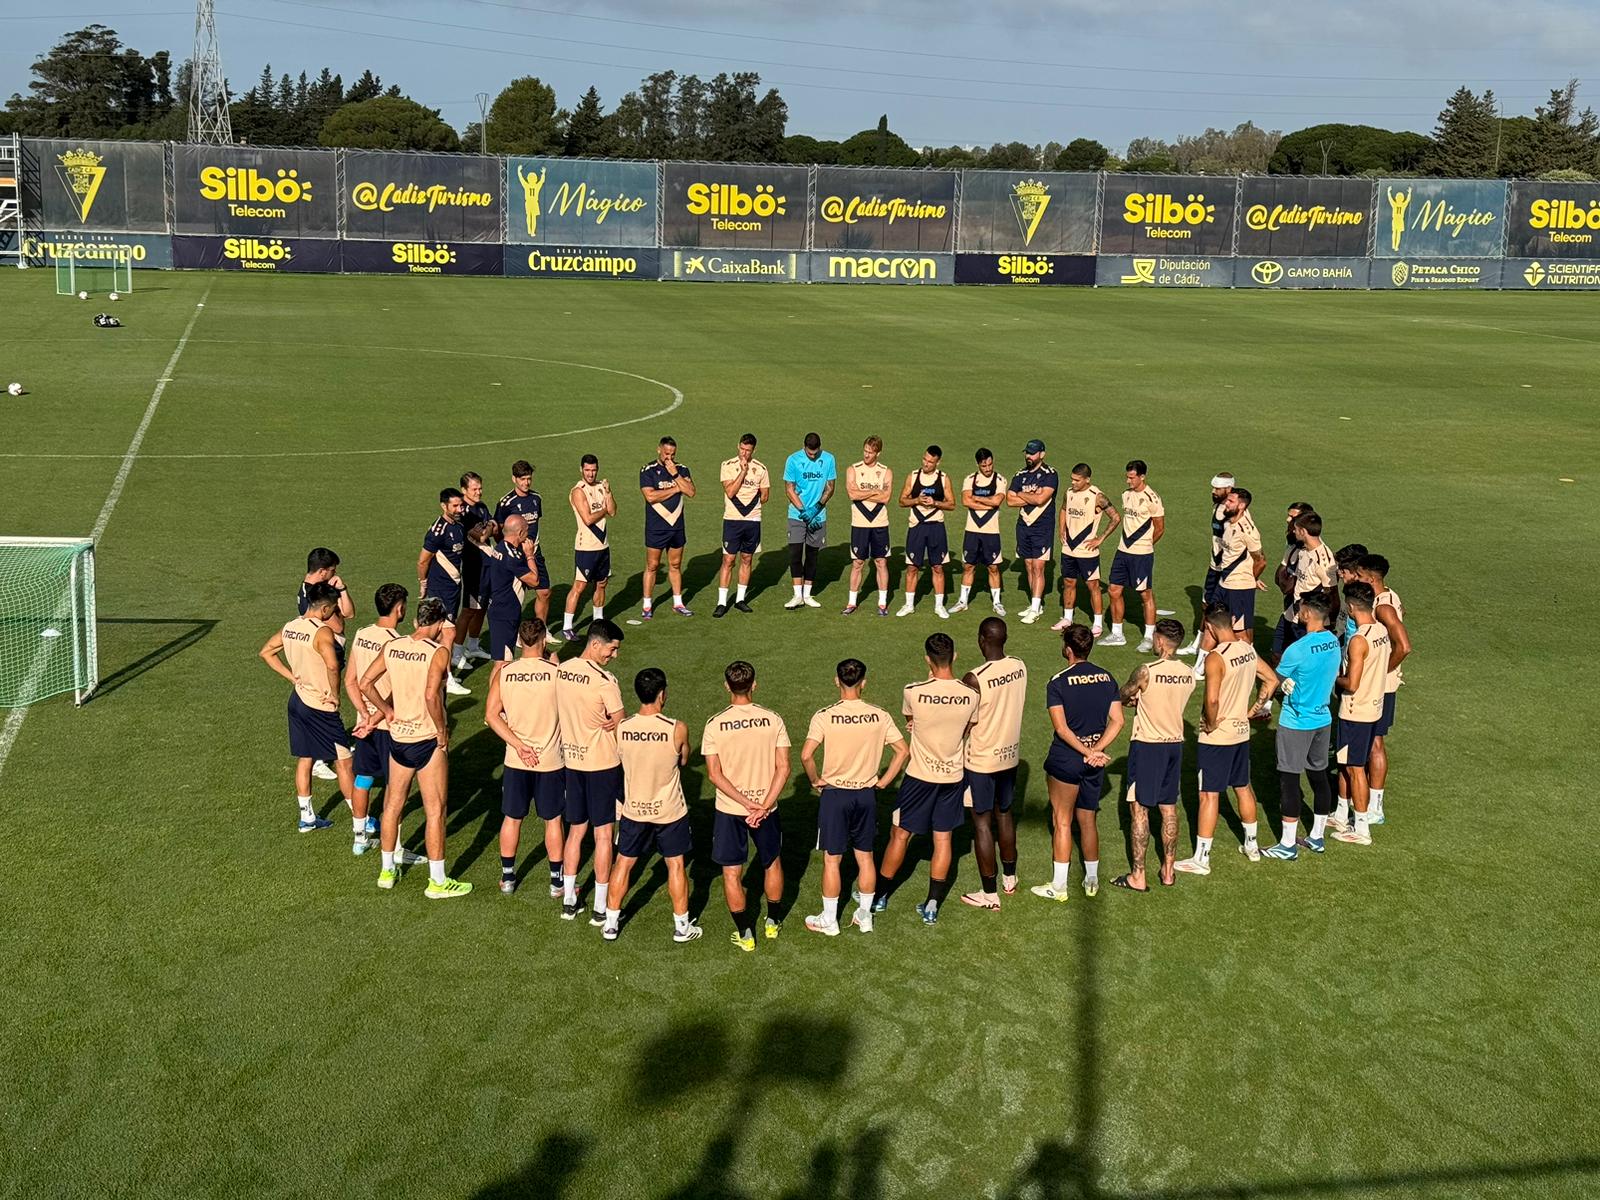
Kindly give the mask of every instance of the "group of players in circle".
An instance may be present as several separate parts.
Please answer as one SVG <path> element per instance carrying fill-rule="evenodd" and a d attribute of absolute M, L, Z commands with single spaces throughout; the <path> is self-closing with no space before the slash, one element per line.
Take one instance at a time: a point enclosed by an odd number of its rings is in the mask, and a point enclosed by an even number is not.
<path fill-rule="evenodd" d="M 1021 621 L 1039 620 L 1052 533 L 1062 550 L 1061 653 L 1067 664 L 1046 687 L 1052 742 L 1044 764 L 1051 811 L 1053 876 L 1031 893 L 1065 902 L 1076 835 L 1086 896 L 1099 893 L 1098 814 L 1114 741 L 1129 727 L 1126 778 L 1133 827 L 1129 870 L 1109 883 L 1142 894 L 1153 821 L 1160 821 L 1159 883 L 1171 887 L 1179 873 L 1207 876 L 1222 797 L 1233 791 L 1249 862 L 1326 852 L 1326 836 L 1365 846 L 1380 823 L 1401 665 L 1412 649 L 1386 559 L 1355 544 L 1333 553 L 1309 502 L 1288 506 L 1285 551 L 1274 577 L 1284 601 L 1269 653 L 1253 648 L 1254 603 L 1267 565 L 1249 494 L 1226 471 L 1212 478 L 1212 543 L 1200 627 L 1187 646 L 1181 621 L 1156 618 L 1153 549 L 1164 533 L 1164 511 L 1140 461 L 1129 462 L 1120 514 L 1079 463 L 1055 513 L 1059 479 L 1037 438 L 1026 445 L 1024 469 L 1002 483 L 985 448 L 957 493 L 931 446 L 898 493 L 909 514 L 905 616 L 915 609 L 917 571 L 929 569 L 940 618 L 966 609 L 976 568 L 987 567 L 994 614 L 978 627 L 979 665 L 958 676 L 954 640 L 936 632 L 924 642 L 925 675 L 901 691 L 908 741 L 889 712 L 863 699 L 868 668 L 852 657 L 836 665 L 839 700 L 812 716 L 800 758 L 818 798 L 823 904 L 805 928 L 837 936 L 845 856 L 857 866 L 850 925 L 869 933 L 895 886 L 912 836 L 931 838 L 930 880 L 918 916 L 935 924 L 953 878 L 953 833 L 970 816 L 981 887 L 959 899 L 989 911 L 1018 888 L 1014 802 L 1029 669 L 1006 649 L 997 509 L 1018 507 L 1017 544 L 1031 590 Z M 300 616 L 267 639 L 260 657 L 293 685 L 287 713 L 302 833 L 331 826 L 313 807 L 312 776 L 336 779 L 353 815 L 354 854 L 380 847 L 379 888 L 394 889 L 408 865 L 429 865 L 428 899 L 464 897 L 473 885 L 447 877 L 444 861 L 449 731 L 444 695 L 467 693 L 455 673 L 491 661 L 486 723 L 504 742 L 500 891 L 515 892 L 521 826 L 531 812 L 542 821 L 551 895 L 569 921 L 582 915 L 577 879 L 585 838 L 593 832 L 593 924 L 614 940 L 634 867 L 654 851 L 666 860 L 676 942 L 702 935 L 688 908 L 689 815 L 681 775 L 692 754 L 688 726 L 666 714 L 668 676 L 653 666 L 636 673 L 632 716 L 610 670 L 625 635 L 603 612 L 614 498 L 592 454 L 568 496 L 577 520 L 574 575 L 560 635 L 547 625 L 551 582 L 537 535 L 543 507 L 525 460 L 512 465 L 513 488 L 490 513 L 475 472 L 441 493 L 441 516 L 424 535 L 411 633 L 403 632 L 410 594 L 396 582 L 376 589 L 376 622 L 343 636 L 356 611 L 331 550 L 312 550 L 299 594 Z M 711 858 L 721 867 L 736 946 L 753 951 L 761 907 L 744 886 L 752 842 L 768 907 L 759 931 L 776 939 L 785 917 L 780 800 L 792 778 L 791 742 L 781 716 L 755 702 L 756 667 L 740 658 L 722 673 L 730 704 L 704 725 L 699 748 L 716 795 Z M 725 499 L 722 572 L 716 611 L 744 610 L 770 480 L 749 433 L 720 471 Z M 695 488 L 669 437 L 639 477 L 646 511 L 645 619 L 664 559 L 677 613 L 691 617 L 682 593 L 683 505 Z M 813 433 L 784 467 L 795 608 L 821 607 L 810 595 L 837 471 Z M 878 613 L 887 615 L 888 506 L 895 487 L 875 436 L 845 475 L 852 516 L 850 614 L 869 563 L 878 570 Z M 1248 756 L 1252 722 L 1269 718 L 1276 697 L 1281 837 L 1262 848 Z M 1199 798 L 1193 856 L 1177 859 L 1177 809 L 1186 705 L 1198 687 Z M 1090 660 L 1094 646 L 1121 645 L 1122 591 L 1131 586 L 1145 604 L 1144 661 L 1122 684 Z M 959 496 L 967 511 L 962 594 L 946 609 L 944 517 Z M 399 845 L 400 816 L 414 776 L 425 815 L 425 856 Z M 1103 626 L 1098 547 L 1119 526 L 1109 631 Z M 874 856 L 877 796 L 905 771 L 881 863 Z M 559 661 L 585 587 L 594 586 L 594 614 L 577 657 Z M 1087 584 L 1093 625 L 1074 621 L 1077 582 Z M 1313 792 L 1311 823 L 1301 835 L 1302 774 Z M 383 779 L 382 822 L 371 816 L 373 787 Z M 340 718 L 341 694 L 359 715 L 353 731 Z M 1337 781 L 1327 771 L 1337 708 Z M 487 614 L 491 651 L 478 640 Z"/>

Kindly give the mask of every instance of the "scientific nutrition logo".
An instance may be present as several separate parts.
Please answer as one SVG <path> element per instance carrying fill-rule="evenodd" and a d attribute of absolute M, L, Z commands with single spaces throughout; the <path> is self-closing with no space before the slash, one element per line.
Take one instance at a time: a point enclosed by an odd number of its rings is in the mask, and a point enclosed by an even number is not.
<path fill-rule="evenodd" d="M 1024 245 L 1029 246 L 1052 199 L 1048 185 L 1038 180 L 1025 180 L 1012 185 L 1011 206 L 1024 239 Z"/>
<path fill-rule="evenodd" d="M 81 147 L 58 156 L 57 176 L 72 197 L 80 222 L 87 222 L 107 171 L 103 164 L 103 157 Z"/>
<path fill-rule="evenodd" d="M 1530 287 L 1538 287 L 1546 278 L 1546 273 L 1540 262 L 1533 260 L 1524 271 L 1522 275 Z"/>

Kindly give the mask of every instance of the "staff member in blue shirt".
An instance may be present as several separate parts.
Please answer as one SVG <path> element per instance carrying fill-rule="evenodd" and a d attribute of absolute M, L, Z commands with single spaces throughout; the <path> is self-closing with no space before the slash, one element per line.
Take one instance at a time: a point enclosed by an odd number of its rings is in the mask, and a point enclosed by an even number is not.
<path fill-rule="evenodd" d="M 804 607 L 820 608 L 821 604 L 812 597 L 818 557 L 826 541 L 826 506 L 835 489 L 837 473 L 834 455 L 822 450 L 820 435 L 811 431 L 805 435 L 802 449 L 788 456 L 783 476 L 788 499 L 787 528 L 794 596 L 784 607 L 791 610 Z"/>
<path fill-rule="evenodd" d="M 1319 854 L 1325 850 L 1323 831 L 1334 806 L 1332 782 L 1327 770 L 1331 728 L 1330 701 L 1342 658 L 1339 640 L 1328 628 L 1332 607 L 1327 591 L 1315 590 L 1302 596 L 1298 603 L 1298 620 L 1306 632 L 1285 651 L 1277 667 L 1283 698 L 1277 735 L 1277 765 L 1280 779 L 1282 827 L 1280 844 L 1262 849 L 1264 859 L 1295 860 L 1298 845 Z M 1313 822 L 1309 837 L 1296 840 L 1301 804 L 1300 774 L 1308 775 L 1313 796 Z"/>

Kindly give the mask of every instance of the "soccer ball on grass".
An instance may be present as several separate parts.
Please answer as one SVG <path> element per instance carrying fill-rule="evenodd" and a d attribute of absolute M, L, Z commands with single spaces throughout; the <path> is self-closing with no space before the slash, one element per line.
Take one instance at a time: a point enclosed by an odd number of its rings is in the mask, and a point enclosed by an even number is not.
<path fill-rule="evenodd" d="M 120 295 L 115 292 L 110 292 L 108 298 L 109 300 L 113 302 L 120 300 Z"/>
<path fill-rule="evenodd" d="M 24 389 L 20 382 L 11 382 L 8 386 L 7 390 L 8 394 L 14 397 L 24 395 Z"/>
<path fill-rule="evenodd" d="M 87 291 L 80 291 L 78 294 L 78 298 L 81 300 L 86 300 L 90 297 Z"/>

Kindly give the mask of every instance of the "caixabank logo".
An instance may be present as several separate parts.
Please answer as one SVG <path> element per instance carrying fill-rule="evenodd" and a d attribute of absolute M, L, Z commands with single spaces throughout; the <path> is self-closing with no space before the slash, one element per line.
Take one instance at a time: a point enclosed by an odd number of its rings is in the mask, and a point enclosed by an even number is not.
<path fill-rule="evenodd" d="M 793 252 L 759 251 L 738 251 L 722 252 L 698 250 L 673 250 L 670 278 L 692 281 L 777 282 L 796 282 L 799 276 L 800 255 Z"/>
<path fill-rule="evenodd" d="M 223 259 L 241 269 L 252 270 L 277 270 L 289 264 L 294 258 L 292 249 L 279 238 L 228 237 L 223 242 Z"/>
<path fill-rule="evenodd" d="M 290 206 L 313 201 L 312 180 L 300 178 L 297 168 L 282 168 L 271 174 L 252 168 L 205 166 L 199 172 L 199 195 L 205 201 L 226 204 L 231 217 L 287 219 Z"/>

